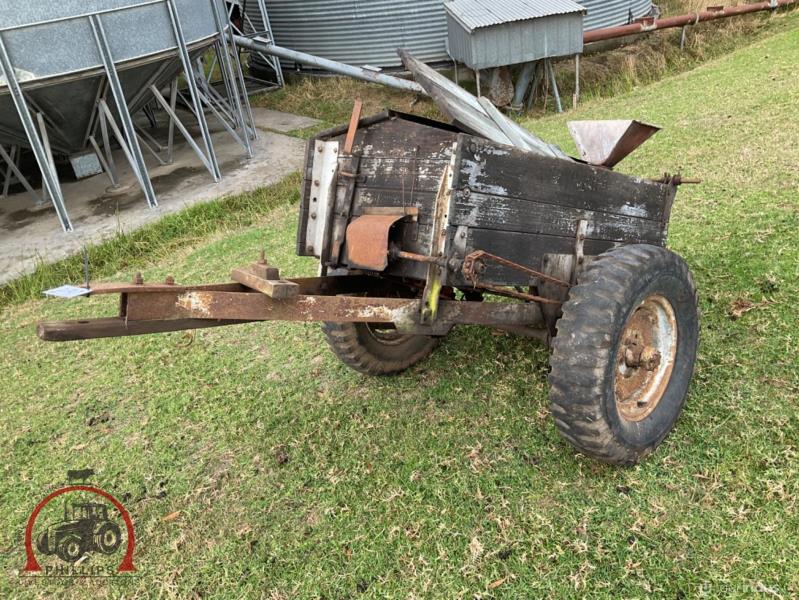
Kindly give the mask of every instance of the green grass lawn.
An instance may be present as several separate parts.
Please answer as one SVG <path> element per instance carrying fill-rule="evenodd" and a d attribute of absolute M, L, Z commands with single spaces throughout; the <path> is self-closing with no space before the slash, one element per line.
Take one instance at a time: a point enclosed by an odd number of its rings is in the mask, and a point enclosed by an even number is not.
<path fill-rule="evenodd" d="M 472 327 L 456 330 L 428 361 L 393 379 L 367 379 L 336 363 L 316 325 L 271 323 L 126 339 L 49 346 L 34 338 L 35 321 L 114 312 L 113 301 L 102 297 L 67 302 L 34 300 L 6 308 L 0 317 L 0 368 L 4 392 L 0 407 L 0 461 L 4 470 L 0 501 L 1 597 L 325 598 L 374 597 L 432 598 L 607 597 L 791 597 L 799 594 L 798 356 L 799 231 L 799 31 L 793 29 L 688 72 L 615 99 L 594 101 L 565 116 L 526 123 L 536 132 L 567 147 L 566 118 L 642 118 L 665 128 L 619 169 L 646 177 L 679 170 L 706 183 L 681 189 L 671 226 L 671 247 L 686 258 L 698 280 L 703 314 L 702 344 L 692 390 L 677 429 L 651 458 L 631 469 L 608 467 L 579 456 L 559 438 L 547 414 L 547 352 L 533 342 Z M 94 467 L 98 483 L 122 499 L 136 523 L 138 575 L 125 579 L 30 579 L 18 575 L 24 563 L 23 532 L 30 510 L 72 468 Z M 135 269 L 154 282 L 172 273 L 180 282 L 226 280 L 231 267 L 252 261 L 261 247 L 289 275 L 312 275 L 314 263 L 293 256 L 296 196 L 286 191 L 286 202 L 242 228 L 229 228 L 172 249 L 158 262 L 130 265 L 110 279 L 128 279 Z"/>

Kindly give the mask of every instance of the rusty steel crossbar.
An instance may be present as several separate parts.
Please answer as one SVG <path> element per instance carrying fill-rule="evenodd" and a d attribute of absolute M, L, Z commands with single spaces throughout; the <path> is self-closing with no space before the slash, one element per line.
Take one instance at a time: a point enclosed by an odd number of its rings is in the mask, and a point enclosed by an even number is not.
<path fill-rule="evenodd" d="M 390 294 L 392 282 L 372 277 L 346 277 L 325 277 L 289 280 L 299 286 L 300 294 L 291 298 L 275 299 L 239 284 L 220 284 L 200 286 L 182 286 L 174 284 L 114 284 L 93 287 L 92 293 L 120 293 L 120 314 L 117 318 L 39 323 L 37 334 L 45 341 L 62 341 L 137 335 L 230 325 L 258 321 L 324 321 L 385 324 L 403 333 L 426 335 L 444 335 L 456 325 L 483 325 L 503 328 L 524 327 L 529 329 L 540 328 L 543 322 L 541 310 L 537 304 L 442 300 L 438 318 L 432 323 L 420 323 L 422 300 L 398 297 L 366 296 L 362 294 L 378 291 Z M 357 295 L 340 295 L 344 292 Z"/>

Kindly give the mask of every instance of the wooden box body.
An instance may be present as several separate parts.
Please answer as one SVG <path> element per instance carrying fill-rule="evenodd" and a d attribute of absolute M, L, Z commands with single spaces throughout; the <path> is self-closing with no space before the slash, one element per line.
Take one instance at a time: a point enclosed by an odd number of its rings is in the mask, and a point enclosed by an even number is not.
<path fill-rule="evenodd" d="M 361 120 L 352 153 L 362 156 L 352 203 L 352 220 L 371 207 L 417 207 L 418 218 L 397 223 L 390 238 L 404 251 L 430 255 L 436 199 L 445 169 L 450 164 L 453 172 L 446 217 L 446 255 L 461 259 L 470 252 L 482 250 L 541 271 L 546 254 L 573 254 L 579 220 L 587 221 L 584 255 L 592 257 L 618 244 L 643 243 L 662 246 L 666 243 L 670 213 L 677 187 L 629 176 L 575 161 L 544 157 L 464 133 L 445 124 L 392 112 Z M 316 141 L 344 140 L 347 128 L 340 128 L 321 134 L 309 143 L 301 203 L 297 250 L 300 255 L 313 255 L 307 248 L 305 235 L 313 189 L 312 168 Z M 518 271 L 491 267 L 482 280 L 497 285 L 528 285 L 529 277 Z M 424 264 L 396 259 L 384 273 L 424 280 L 428 269 Z M 467 286 L 460 273 L 449 272 L 447 286 Z M 345 184 L 339 179 L 337 193 Z"/>

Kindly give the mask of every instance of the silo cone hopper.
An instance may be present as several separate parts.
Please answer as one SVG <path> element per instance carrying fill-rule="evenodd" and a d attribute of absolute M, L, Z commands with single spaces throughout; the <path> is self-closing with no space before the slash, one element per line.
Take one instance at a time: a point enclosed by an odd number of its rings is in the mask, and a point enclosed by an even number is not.
<path fill-rule="evenodd" d="M 659 127 L 634 120 L 587 120 L 569 122 L 568 127 L 582 160 L 590 164 L 612 168 L 641 145 L 659 130 Z"/>

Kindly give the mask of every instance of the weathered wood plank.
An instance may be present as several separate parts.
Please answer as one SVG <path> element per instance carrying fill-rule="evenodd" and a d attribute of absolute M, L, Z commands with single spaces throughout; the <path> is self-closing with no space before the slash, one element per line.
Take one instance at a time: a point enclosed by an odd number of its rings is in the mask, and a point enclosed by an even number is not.
<path fill-rule="evenodd" d="M 513 148 L 470 136 L 462 136 L 463 148 L 459 171 L 458 186 L 462 189 L 467 187 L 473 192 L 531 200 L 544 203 L 647 219 L 662 222 L 667 203 L 674 193 L 674 187 L 631 177 L 605 169 L 571 161 L 538 156 Z"/>
<path fill-rule="evenodd" d="M 392 118 L 359 130 L 355 138 L 353 153 L 360 154 L 365 157 L 381 157 L 402 158 L 429 157 L 437 155 L 453 144 L 457 138 L 457 133 L 398 118 Z"/>
<path fill-rule="evenodd" d="M 299 294 L 299 285 L 293 282 L 279 279 L 268 279 L 260 277 L 255 274 L 244 269 L 234 269 L 231 274 L 232 279 L 250 288 L 258 291 L 274 299 L 283 299 L 295 297 Z"/>
<path fill-rule="evenodd" d="M 387 207 L 414 207 L 419 209 L 418 218 L 419 222 L 427 223 L 432 221 L 433 209 L 433 204 L 435 197 L 435 193 L 414 191 L 411 195 L 410 191 L 378 189 L 359 186 L 356 192 L 353 205 L 353 215 L 362 215 L 365 208 L 378 206 Z"/>
<path fill-rule="evenodd" d="M 449 162 L 452 149 L 448 147 L 437 154 L 433 155 L 413 157 L 380 157 L 366 156 L 362 157 L 359 175 L 363 184 L 372 187 L 388 188 L 409 191 L 414 190 L 436 192 L 443 172 Z"/>
<path fill-rule="evenodd" d="M 591 239 L 625 242 L 637 242 L 662 245 L 663 231 L 660 223 L 651 220 L 531 201 L 479 193 L 465 193 L 461 191 L 457 194 L 450 217 L 451 224 L 501 231 L 534 234 L 573 236 L 578 221 L 583 219 L 588 222 L 587 237 Z"/>

